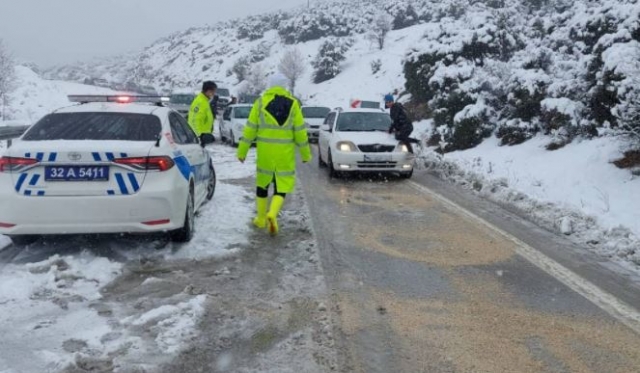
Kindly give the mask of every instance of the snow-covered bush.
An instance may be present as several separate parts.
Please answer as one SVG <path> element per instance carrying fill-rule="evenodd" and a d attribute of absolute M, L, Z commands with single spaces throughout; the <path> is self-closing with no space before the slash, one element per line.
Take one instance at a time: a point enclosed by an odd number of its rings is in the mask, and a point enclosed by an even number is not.
<path fill-rule="evenodd" d="M 231 70 L 236 76 L 239 82 L 243 81 L 248 77 L 251 62 L 249 57 L 243 56 L 238 59 L 234 64 L 231 69 Z"/>
<path fill-rule="evenodd" d="M 416 24 L 420 21 L 420 18 L 414 7 L 412 3 L 402 2 L 396 2 L 386 6 L 385 10 L 390 14 L 393 20 L 392 23 L 394 31 L 395 30 L 403 29 L 412 26 Z"/>
<path fill-rule="evenodd" d="M 371 61 L 370 66 L 371 66 L 372 74 L 376 74 L 380 71 L 382 67 L 382 63 L 381 59 L 378 59 Z"/>
<path fill-rule="evenodd" d="M 294 95 L 295 93 L 296 84 L 306 70 L 306 66 L 305 59 L 299 49 L 291 49 L 286 52 L 280 61 L 278 68 L 281 73 L 289 80 L 289 87 Z"/>
<path fill-rule="evenodd" d="M 264 67 L 260 64 L 254 64 L 247 78 L 245 88 L 242 93 L 252 95 L 260 95 L 267 87 L 267 76 Z"/>
<path fill-rule="evenodd" d="M 392 29 L 393 25 L 393 19 L 390 15 L 385 12 L 380 12 L 375 18 L 369 35 L 371 39 L 376 42 L 381 51 L 384 47 L 387 35 Z"/>
<path fill-rule="evenodd" d="M 251 62 L 254 63 L 260 62 L 264 60 L 269 57 L 271 53 L 271 49 L 272 45 L 264 40 L 258 44 L 251 49 L 249 53 Z"/>
<path fill-rule="evenodd" d="M 313 62 L 313 67 L 315 68 L 314 75 L 314 83 L 320 83 L 331 79 L 338 75 L 341 71 L 341 62 L 345 60 L 345 54 L 348 49 L 348 46 L 338 39 L 328 39 L 319 48 L 318 54 Z"/>
<path fill-rule="evenodd" d="M 10 93 L 14 90 L 15 86 L 16 76 L 14 66 L 14 61 L 12 56 L 6 48 L 0 38 L 0 120 L 6 119 L 6 109 L 10 103 Z"/>

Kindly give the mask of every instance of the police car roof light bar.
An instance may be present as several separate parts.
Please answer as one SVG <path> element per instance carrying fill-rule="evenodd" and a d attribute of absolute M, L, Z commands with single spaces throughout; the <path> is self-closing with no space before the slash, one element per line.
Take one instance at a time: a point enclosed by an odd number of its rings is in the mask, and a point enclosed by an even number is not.
<path fill-rule="evenodd" d="M 126 95 L 69 95 L 68 98 L 71 102 L 80 103 L 103 102 L 128 103 L 147 103 L 160 104 L 170 102 L 168 97 L 153 95 Z"/>

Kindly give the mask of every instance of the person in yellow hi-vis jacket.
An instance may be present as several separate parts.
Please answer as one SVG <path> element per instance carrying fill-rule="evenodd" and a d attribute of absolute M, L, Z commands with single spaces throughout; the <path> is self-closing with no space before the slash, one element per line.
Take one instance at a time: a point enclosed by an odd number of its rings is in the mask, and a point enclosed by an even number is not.
<path fill-rule="evenodd" d="M 286 78 L 278 75 L 271 79 L 271 86 L 254 104 L 251 111 L 238 149 L 237 158 L 243 163 L 254 140 L 257 145 L 257 174 L 256 178 L 257 190 L 256 206 L 257 215 L 253 221 L 254 225 L 259 228 L 268 228 L 270 235 L 276 235 L 279 230 L 277 219 L 279 213 L 284 203 L 286 194 L 293 192 L 295 184 L 296 158 L 296 148 L 298 148 L 303 162 L 308 163 L 312 157 L 304 118 L 298 101 L 283 87 L 286 83 Z M 274 187 L 274 193 L 268 212 L 268 189 L 272 183 Z"/>
<path fill-rule="evenodd" d="M 197 95 L 191 104 L 188 119 L 189 124 L 199 138 L 202 138 L 202 135 L 207 135 L 212 136 L 214 131 L 215 114 L 212 111 L 210 107 L 210 101 L 215 95 L 217 88 L 216 82 L 208 81 L 204 81 L 202 88 L 202 92 Z"/>

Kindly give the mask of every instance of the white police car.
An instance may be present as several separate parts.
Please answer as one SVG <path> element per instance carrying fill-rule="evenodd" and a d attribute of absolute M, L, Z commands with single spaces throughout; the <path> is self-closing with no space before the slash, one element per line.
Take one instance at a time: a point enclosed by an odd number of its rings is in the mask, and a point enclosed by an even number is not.
<path fill-rule="evenodd" d="M 215 171 L 208 151 L 202 147 L 198 138 L 181 115 L 164 106 L 160 97 L 142 96 L 69 96 L 76 105 L 58 110 L 44 117 L 30 128 L 0 159 L 0 234 L 8 235 L 18 245 L 25 245 L 41 235 L 111 233 L 137 233 L 167 231 L 175 241 L 188 241 L 193 237 L 195 211 L 214 195 L 216 183 Z"/>

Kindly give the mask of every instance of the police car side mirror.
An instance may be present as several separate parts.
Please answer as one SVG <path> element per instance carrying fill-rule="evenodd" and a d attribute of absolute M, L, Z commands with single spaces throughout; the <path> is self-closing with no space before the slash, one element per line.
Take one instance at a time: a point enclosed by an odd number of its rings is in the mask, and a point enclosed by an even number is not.
<path fill-rule="evenodd" d="M 211 144 L 215 142 L 215 137 L 211 134 L 202 134 L 201 137 L 201 144 L 203 147 L 209 144 Z"/>
<path fill-rule="evenodd" d="M 323 125 L 322 124 L 321 129 L 324 131 L 328 132 L 332 132 L 331 126 L 329 125 Z"/>

